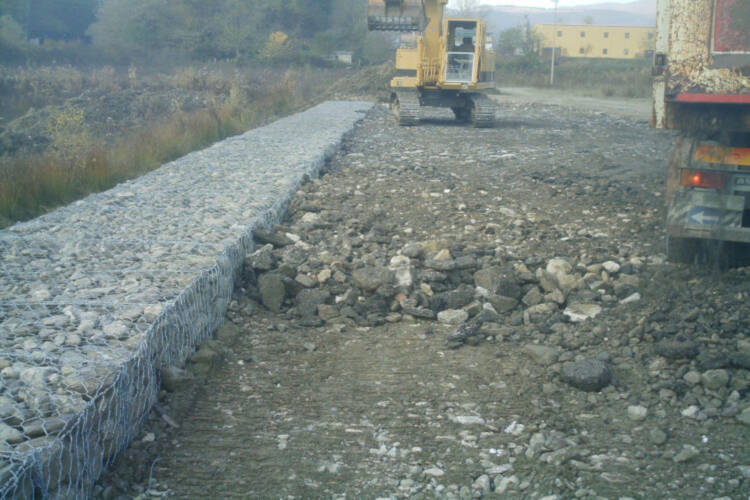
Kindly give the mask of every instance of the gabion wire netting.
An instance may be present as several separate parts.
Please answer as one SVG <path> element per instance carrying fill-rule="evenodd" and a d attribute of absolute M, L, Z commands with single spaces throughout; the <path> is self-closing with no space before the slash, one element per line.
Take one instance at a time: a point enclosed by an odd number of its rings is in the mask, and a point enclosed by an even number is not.
<path fill-rule="evenodd" d="M 371 103 L 329 102 L 182 158 L 140 178 L 35 219 L 0 232 L 0 498 L 79 498 L 88 496 L 96 480 L 138 432 L 158 396 L 161 369 L 171 365 L 181 366 L 190 354 L 221 325 L 246 253 L 253 250 L 252 230 L 276 222 L 305 176 L 315 176 Z"/>

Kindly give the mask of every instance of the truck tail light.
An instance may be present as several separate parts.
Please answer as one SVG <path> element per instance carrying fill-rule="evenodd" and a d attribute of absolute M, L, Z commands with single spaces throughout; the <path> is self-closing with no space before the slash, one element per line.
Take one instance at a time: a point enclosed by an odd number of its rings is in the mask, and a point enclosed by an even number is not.
<path fill-rule="evenodd" d="M 681 186 L 699 188 L 718 189 L 722 189 L 726 182 L 726 174 L 717 172 L 688 170 L 684 168 L 681 175 Z"/>

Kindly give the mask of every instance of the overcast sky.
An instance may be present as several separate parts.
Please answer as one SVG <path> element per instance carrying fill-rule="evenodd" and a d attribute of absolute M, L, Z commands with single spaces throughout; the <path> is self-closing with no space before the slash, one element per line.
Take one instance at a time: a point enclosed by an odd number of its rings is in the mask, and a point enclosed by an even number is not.
<path fill-rule="evenodd" d="M 480 4 L 493 5 L 510 5 L 530 7 L 547 7 L 552 8 L 555 3 L 551 0 L 480 0 Z M 594 4 L 599 3 L 628 3 L 634 0 L 560 0 L 558 5 L 561 7 L 570 7 L 578 5 Z M 451 0 L 450 6 L 454 6 L 458 2 L 455 0 Z"/>

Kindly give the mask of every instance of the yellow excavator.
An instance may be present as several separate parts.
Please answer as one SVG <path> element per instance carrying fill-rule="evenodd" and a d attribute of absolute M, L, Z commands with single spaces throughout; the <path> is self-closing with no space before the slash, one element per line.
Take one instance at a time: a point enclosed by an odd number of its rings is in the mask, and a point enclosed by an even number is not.
<path fill-rule="evenodd" d="M 490 127 L 494 125 L 496 107 L 483 91 L 494 87 L 495 58 L 491 40 L 486 31 L 486 25 L 481 19 L 465 18 L 445 18 L 444 13 L 448 0 L 369 0 L 367 15 L 368 28 L 373 31 L 393 31 L 416 34 L 410 38 L 402 34 L 402 43 L 396 54 L 396 75 L 391 82 L 391 108 L 400 125 L 416 125 L 419 121 L 421 106 L 450 107 L 458 121 L 471 123 L 476 127 Z"/>

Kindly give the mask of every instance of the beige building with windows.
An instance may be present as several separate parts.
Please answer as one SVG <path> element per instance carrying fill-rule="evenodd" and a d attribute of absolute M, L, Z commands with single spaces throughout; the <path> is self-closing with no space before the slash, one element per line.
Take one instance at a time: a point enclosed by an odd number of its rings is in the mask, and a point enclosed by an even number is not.
<path fill-rule="evenodd" d="M 656 40 L 656 27 L 648 27 L 595 26 L 591 25 L 562 25 L 540 24 L 534 26 L 534 31 L 541 40 L 540 49 L 543 53 L 551 53 L 553 45 L 557 48 L 557 54 L 562 57 L 628 59 L 646 57 L 654 52 Z"/>

